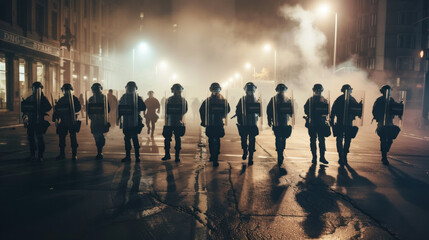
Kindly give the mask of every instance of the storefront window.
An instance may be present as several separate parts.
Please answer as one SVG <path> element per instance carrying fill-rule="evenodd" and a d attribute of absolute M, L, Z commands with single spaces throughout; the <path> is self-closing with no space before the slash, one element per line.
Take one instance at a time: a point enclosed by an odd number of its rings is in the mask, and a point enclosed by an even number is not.
<path fill-rule="evenodd" d="M 21 97 L 26 97 L 28 94 L 29 96 L 29 90 L 28 77 L 26 69 L 26 63 L 24 59 L 19 59 L 19 81 L 20 91 Z"/>
<path fill-rule="evenodd" d="M 39 62 L 37 62 L 37 81 L 42 83 L 42 85 L 45 85 L 45 67 L 43 63 Z"/>
<path fill-rule="evenodd" d="M 0 109 L 5 109 L 6 107 L 6 97 L 7 99 L 6 90 L 6 59 L 4 56 L 0 55 Z"/>

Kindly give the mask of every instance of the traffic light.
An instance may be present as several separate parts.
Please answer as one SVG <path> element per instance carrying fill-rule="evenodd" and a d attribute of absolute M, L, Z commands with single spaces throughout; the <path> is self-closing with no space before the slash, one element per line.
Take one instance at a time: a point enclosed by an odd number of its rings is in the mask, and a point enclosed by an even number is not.
<path fill-rule="evenodd" d="M 429 59 L 429 49 L 422 49 L 419 53 L 420 58 L 423 59 Z"/>

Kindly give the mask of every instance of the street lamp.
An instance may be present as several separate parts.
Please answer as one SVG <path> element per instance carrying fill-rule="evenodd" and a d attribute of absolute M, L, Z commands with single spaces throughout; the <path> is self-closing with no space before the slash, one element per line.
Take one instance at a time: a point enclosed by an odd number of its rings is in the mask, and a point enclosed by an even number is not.
<path fill-rule="evenodd" d="M 158 81 L 159 69 L 160 68 L 162 70 L 166 70 L 168 67 L 168 62 L 164 60 L 159 63 L 155 65 L 155 81 Z"/>
<path fill-rule="evenodd" d="M 146 42 L 142 42 L 138 44 L 137 49 L 142 53 L 147 53 L 149 50 L 149 46 Z M 132 79 L 134 82 L 135 78 L 135 61 L 136 49 L 135 46 L 132 50 Z"/>
<path fill-rule="evenodd" d="M 250 70 L 252 67 L 252 63 L 251 65 L 248 61 L 247 63 L 245 63 L 244 67 L 246 68 L 244 69 Z M 255 81 L 255 74 L 256 76 L 255 66 L 253 66 L 253 81 Z"/>
<path fill-rule="evenodd" d="M 277 82 L 277 51 L 278 50 L 274 49 L 274 81 Z M 272 48 L 273 47 L 269 44 L 266 44 L 263 46 L 263 50 L 266 52 L 270 52 Z"/>
<path fill-rule="evenodd" d="M 337 38 L 338 20 L 338 14 L 339 13 L 335 12 L 335 17 L 334 42 L 333 62 L 333 71 L 334 75 L 336 71 L 336 60 L 337 42 Z M 330 6 L 326 3 L 319 6 L 318 11 L 320 15 L 324 16 L 328 15 L 331 11 Z"/>

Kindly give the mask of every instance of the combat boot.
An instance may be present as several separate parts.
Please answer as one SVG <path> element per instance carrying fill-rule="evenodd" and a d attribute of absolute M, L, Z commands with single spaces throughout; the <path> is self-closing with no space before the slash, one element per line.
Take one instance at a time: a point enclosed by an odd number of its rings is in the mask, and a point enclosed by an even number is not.
<path fill-rule="evenodd" d="M 312 150 L 312 163 L 315 164 L 317 163 L 317 151 L 316 150 Z"/>
<path fill-rule="evenodd" d="M 98 152 L 95 158 L 97 159 L 95 160 L 99 160 L 103 159 L 102 148 L 98 148 L 97 151 Z"/>
<path fill-rule="evenodd" d="M 244 160 L 246 160 L 248 155 L 248 150 L 247 149 L 243 149 L 243 153 L 242 158 Z"/>
<path fill-rule="evenodd" d="M 322 151 L 321 149 L 320 153 L 320 157 L 319 161 L 324 164 L 328 164 L 330 163 L 326 160 L 325 155 L 325 151 Z"/>
<path fill-rule="evenodd" d="M 176 150 L 175 155 L 175 162 L 180 162 L 180 150 Z"/>
<path fill-rule="evenodd" d="M 165 156 L 161 159 L 164 161 L 171 159 L 170 153 L 169 149 L 165 149 Z"/>
<path fill-rule="evenodd" d="M 77 149 L 72 149 L 72 160 L 75 161 L 77 160 Z"/>
<path fill-rule="evenodd" d="M 249 153 L 248 160 L 248 164 L 249 166 L 253 165 L 253 153 L 251 150 Z"/>
<path fill-rule="evenodd" d="M 61 160 L 65 159 L 65 151 L 62 147 L 62 149 L 60 149 L 60 153 L 56 158 L 56 160 Z"/>
<path fill-rule="evenodd" d="M 135 149 L 135 162 L 140 162 L 140 157 L 139 159 L 140 154 L 139 153 L 139 149 Z"/>
<path fill-rule="evenodd" d="M 131 160 L 130 155 L 130 151 L 126 151 L 126 155 L 125 158 L 122 159 L 121 162 L 130 162 Z"/>
<path fill-rule="evenodd" d="M 218 159 L 218 155 L 213 155 L 212 162 L 213 160 L 213 167 L 218 167 L 219 166 Z"/>
<path fill-rule="evenodd" d="M 387 158 L 387 152 L 384 152 L 383 150 L 382 155 L 382 160 L 381 158 L 382 164 L 383 164 L 387 166 L 389 165 L 389 162 Z"/>

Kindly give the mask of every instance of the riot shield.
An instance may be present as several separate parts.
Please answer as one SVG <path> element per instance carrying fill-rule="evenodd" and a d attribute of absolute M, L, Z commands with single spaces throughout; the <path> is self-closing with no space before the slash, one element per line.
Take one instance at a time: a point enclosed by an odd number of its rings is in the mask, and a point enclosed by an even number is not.
<path fill-rule="evenodd" d="M 295 122 L 294 118 L 295 116 L 294 111 L 293 90 L 292 92 L 291 90 L 286 92 L 282 95 L 276 94 L 272 99 L 273 105 L 272 103 L 273 111 L 273 125 L 274 127 L 281 126 L 294 126 Z"/>
<path fill-rule="evenodd" d="M 97 119 L 97 124 L 102 124 L 107 125 L 109 122 L 109 107 L 108 98 L 107 96 L 108 92 L 107 90 L 103 90 L 100 94 L 93 94 L 92 91 L 86 91 L 85 94 L 85 99 L 86 113 L 87 111 L 86 118 L 86 125 L 88 125 L 89 116 L 91 115 L 93 119 Z"/>
<path fill-rule="evenodd" d="M 320 98 L 314 95 L 308 99 L 308 115 L 309 116 L 305 117 L 308 125 L 312 126 L 315 121 L 320 123 L 320 119 L 315 119 L 316 117 L 318 118 L 322 118 L 326 121 L 328 119 L 330 112 L 330 93 L 329 91 L 325 91 L 321 94 Z"/>
<path fill-rule="evenodd" d="M 185 116 L 187 108 L 186 103 L 185 94 L 186 93 L 182 92 L 181 98 L 174 97 L 174 95 L 166 99 L 164 108 L 165 110 L 164 118 L 165 122 L 165 126 L 177 126 L 179 123 L 181 127 L 185 125 Z"/>
<path fill-rule="evenodd" d="M 23 120 L 25 127 L 28 123 L 28 117 L 30 116 L 35 117 L 36 123 L 36 124 L 40 123 L 43 118 L 40 113 L 40 107 L 42 94 L 42 90 L 38 87 L 37 91 L 32 94 L 32 100 L 29 100 L 28 97 L 24 99 L 23 97 L 21 104 L 20 102 L 21 119 Z"/>
<path fill-rule="evenodd" d="M 139 115 L 138 106 L 138 94 L 134 92 L 135 93 L 125 93 L 121 99 L 122 101 L 119 102 L 118 107 L 118 114 L 120 117 L 119 119 L 121 128 L 124 128 L 124 126 L 129 127 L 137 127 L 138 125 L 138 119 Z"/>
<path fill-rule="evenodd" d="M 227 126 L 228 122 L 227 118 L 228 112 L 228 100 L 220 94 L 220 99 L 215 101 L 212 100 L 211 95 L 211 91 L 210 94 L 208 98 L 206 99 L 205 104 L 205 126 L 212 126 L 217 124 L 216 121 L 220 119 L 223 123 L 224 126 Z M 226 94 L 228 94 L 227 90 L 226 92 L 225 90 Z"/>
<path fill-rule="evenodd" d="M 252 97 L 243 96 L 240 100 L 242 106 L 241 107 L 241 121 L 239 124 L 244 126 L 253 125 L 257 125 L 258 123 L 258 119 L 261 115 L 262 111 L 262 106 L 260 98 L 257 98 L 255 94 L 252 99 Z"/>
<path fill-rule="evenodd" d="M 402 90 L 398 92 L 398 100 L 390 107 L 391 111 L 391 115 L 392 114 L 395 116 L 393 120 L 393 124 L 399 126 L 399 127 L 403 127 L 404 117 L 404 115 L 406 107 L 407 91 L 403 90 Z"/>

